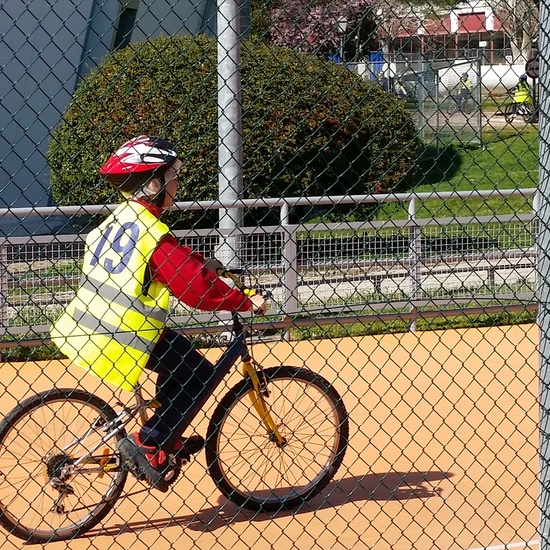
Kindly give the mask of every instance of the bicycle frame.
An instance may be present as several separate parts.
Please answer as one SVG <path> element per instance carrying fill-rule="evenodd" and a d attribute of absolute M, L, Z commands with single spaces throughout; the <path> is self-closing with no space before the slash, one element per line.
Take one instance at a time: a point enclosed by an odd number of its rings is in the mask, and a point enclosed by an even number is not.
<path fill-rule="evenodd" d="M 150 399 L 139 384 L 129 396 L 112 404 L 83 388 L 56 388 L 33 395 L 22 402 L 0 423 L 0 443 L 3 449 L 14 448 L 2 455 L 2 470 L 13 474 L 13 482 L 2 487 L 9 499 L 4 513 L 0 513 L 0 526 L 27 542 L 45 542 L 73 539 L 95 526 L 107 516 L 123 493 L 129 475 L 164 493 L 176 481 L 183 469 L 203 446 L 208 474 L 222 494 L 240 507 L 256 511 L 274 512 L 298 507 L 325 488 L 341 464 L 349 439 L 348 415 L 341 397 L 329 381 L 304 366 L 274 366 L 264 369 L 253 357 L 246 324 L 236 311 L 232 316 L 231 338 L 218 360 L 211 363 L 203 356 L 201 363 L 209 377 L 196 391 L 186 412 L 177 418 L 178 430 L 171 433 L 169 439 L 177 444 L 179 436 L 200 418 L 213 394 L 223 393 L 212 408 L 204 439 L 198 436 L 165 449 L 166 466 L 153 472 L 143 457 L 145 452 L 135 453 L 134 433 L 141 423 L 148 427 L 170 404 Z M 264 297 L 254 298 L 254 290 L 236 285 L 252 298 L 249 308 L 262 316 L 266 308 Z M 222 382 L 238 362 L 242 363 L 242 379 L 226 387 Z M 28 457 L 29 434 L 34 435 L 36 443 Z M 147 491 L 147 487 L 127 494 L 132 495 Z M 50 513 L 59 516 L 51 522 Z M 149 409 L 160 408 L 155 415 Z M 47 429 L 35 429 L 43 423 Z"/>
<path fill-rule="evenodd" d="M 248 393 L 254 408 L 269 434 L 271 440 L 275 442 L 279 447 L 283 447 L 286 443 L 270 413 L 264 398 L 268 396 L 266 384 L 262 374 L 262 368 L 251 358 L 246 341 L 246 333 L 237 313 L 232 313 L 232 319 L 233 325 L 232 329 L 233 339 L 214 366 L 216 377 L 210 394 L 206 395 L 196 407 L 199 411 L 229 372 L 231 368 L 240 358 L 242 362 L 242 373 L 245 378 L 249 376 L 253 389 Z M 64 446 L 60 451 L 65 452 L 76 447 L 90 435 L 101 427 L 106 432 L 99 442 L 71 464 L 67 465 L 68 473 L 74 474 L 83 464 L 98 464 L 98 460 L 93 458 L 94 453 L 103 446 L 118 433 L 134 418 L 138 415 L 142 425 L 148 420 L 147 409 L 158 408 L 161 404 L 155 399 L 148 400 L 144 398 L 141 386 L 137 385 L 134 392 L 136 402 L 132 407 L 125 406 L 118 414 L 115 419 L 104 426 L 99 425 L 100 417 L 95 422 L 85 434 Z M 119 467 L 118 459 L 112 464 L 112 455 L 106 447 L 99 460 L 99 467 L 86 469 L 86 473 L 100 473 L 109 471 Z"/>

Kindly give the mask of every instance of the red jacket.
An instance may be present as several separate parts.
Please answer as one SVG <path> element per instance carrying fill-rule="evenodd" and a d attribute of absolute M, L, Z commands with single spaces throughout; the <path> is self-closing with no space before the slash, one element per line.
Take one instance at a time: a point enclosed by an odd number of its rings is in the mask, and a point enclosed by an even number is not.
<path fill-rule="evenodd" d="M 162 238 L 152 255 L 149 263 L 153 279 L 165 285 L 172 295 L 190 307 L 210 311 L 222 310 L 231 311 L 249 311 L 252 306 L 250 299 L 242 294 L 238 289 L 229 287 L 224 281 L 215 274 L 204 267 L 206 259 L 200 254 L 192 251 L 189 247 L 181 245 L 173 235 L 169 234 Z M 160 219 L 163 209 L 145 201 L 137 201 Z"/>

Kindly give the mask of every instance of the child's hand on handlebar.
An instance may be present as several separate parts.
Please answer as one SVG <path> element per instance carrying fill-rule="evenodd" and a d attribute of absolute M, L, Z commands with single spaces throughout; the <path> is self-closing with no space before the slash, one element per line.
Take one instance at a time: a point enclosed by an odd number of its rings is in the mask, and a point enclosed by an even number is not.
<path fill-rule="evenodd" d="M 211 258 L 206 260 L 204 266 L 206 269 L 215 273 L 218 274 L 225 271 L 225 269 L 223 265 L 220 261 L 215 258 Z"/>
<path fill-rule="evenodd" d="M 266 300 L 263 296 L 259 294 L 254 295 L 249 297 L 252 303 L 251 311 L 257 315 L 264 315 L 267 310 L 267 304 Z"/>
<path fill-rule="evenodd" d="M 243 282 L 239 279 L 238 275 L 222 267 L 216 269 L 218 276 L 231 279 L 244 295 L 248 296 L 252 304 L 250 311 L 257 315 L 263 315 L 266 313 L 268 305 L 265 297 L 260 291 L 259 293 L 253 288 L 246 287 Z"/>

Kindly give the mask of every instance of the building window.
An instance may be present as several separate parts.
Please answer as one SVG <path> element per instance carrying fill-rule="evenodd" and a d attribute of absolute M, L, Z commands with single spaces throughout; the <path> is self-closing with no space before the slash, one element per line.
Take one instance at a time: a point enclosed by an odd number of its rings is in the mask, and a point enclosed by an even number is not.
<path fill-rule="evenodd" d="M 123 48 L 130 43 L 132 32 L 134 27 L 140 0 L 130 0 L 123 5 L 118 19 L 117 26 L 113 49 L 115 51 Z"/>

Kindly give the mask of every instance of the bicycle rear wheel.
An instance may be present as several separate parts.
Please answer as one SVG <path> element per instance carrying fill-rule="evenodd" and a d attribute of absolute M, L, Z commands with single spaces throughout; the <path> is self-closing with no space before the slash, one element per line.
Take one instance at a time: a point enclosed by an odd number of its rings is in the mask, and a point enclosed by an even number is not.
<path fill-rule="evenodd" d="M 275 511 L 297 507 L 321 491 L 334 476 L 342 462 L 348 442 L 349 432 L 348 416 L 341 397 L 330 383 L 318 374 L 303 368 L 289 367 L 277 367 L 264 370 L 269 396 L 265 398 L 273 419 L 286 442 L 282 447 L 268 431 L 254 409 L 250 398 L 251 384 L 248 379 L 243 380 L 226 394 L 215 410 L 208 429 L 206 455 L 209 472 L 220 491 L 230 500 L 242 507 L 257 511 Z"/>
<path fill-rule="evenodd" d="M 117 440 L 125 435 L 123 430 L 105 443 L 100 441 L 106 434 L 105 426 L 116 419 L 116 413 L 107 403 L 90 393 L 71 389 L 54 389 L 31 397 L 20 404 L 0 423 L 0 523 L 10 533 L 26 541 L 40 543 L 63 540 L 78 536 L 100 522 L 112 508 L 122 492 L 128 472 L 117 466 L 116 451 Z M 74 465 L 77 460 L 95 447 L 99 446 L 82 464 Z"/>
<path fill-rule="evenodd" d="M 522 105 L 523 109 L 522 110 L 522 115 L 523 121 L 527 123 L 531 122 L 533 115 L 533 106 L 529 103 L 527 102 Z"/>

